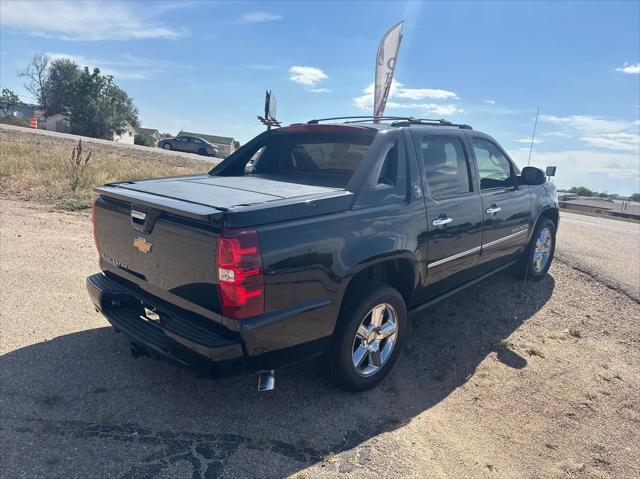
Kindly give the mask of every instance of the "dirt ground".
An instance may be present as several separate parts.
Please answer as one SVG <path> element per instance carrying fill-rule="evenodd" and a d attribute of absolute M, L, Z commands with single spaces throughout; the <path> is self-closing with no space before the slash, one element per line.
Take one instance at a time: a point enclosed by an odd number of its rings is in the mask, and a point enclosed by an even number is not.
<path fill-rule="evenodd" d="M 84 278 L 98 268 L 87 214 L 52 212 L 49 207 L 5 198 L 1 200 L 0 275 L 0 470 L 5 478 L 100 478 L 329 477 L 538 478 L 640 478 L 640 304 L 561 262 L 555 262 L 548 277 L 538 283 L 522 283 L 504 272 L 437 305 L 413 320 L 414 331 L 397 365 L 380 387 L 358 395 L 345 394 L 325 380 L 321 361 L 300 364 L 277 371 L 275 392 L 257 393 L 255 376 L 243 376 L 214 381 L 199 379 L 164 362 L 130 357 L 127 339 L 115 333 L 93 309 L 85 291 Z"/>

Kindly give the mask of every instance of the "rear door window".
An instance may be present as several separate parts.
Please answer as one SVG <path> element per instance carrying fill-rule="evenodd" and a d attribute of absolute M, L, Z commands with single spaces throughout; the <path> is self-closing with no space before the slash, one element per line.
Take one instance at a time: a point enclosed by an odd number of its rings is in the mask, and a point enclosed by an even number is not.
<path fill-rule="evenodd" d="M 454 136 L 424 136 L 421 142 L 421 152 L 428 186 L 432 197 L 438 200 L 467 194 L 473 191 L 468 159 L 461 138 Z"/>

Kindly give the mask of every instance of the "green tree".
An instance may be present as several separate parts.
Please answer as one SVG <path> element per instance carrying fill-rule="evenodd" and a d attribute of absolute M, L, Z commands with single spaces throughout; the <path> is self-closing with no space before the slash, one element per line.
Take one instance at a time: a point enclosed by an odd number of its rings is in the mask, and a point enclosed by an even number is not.
<path fill-rule="evenodd" d="M 594 192 L 588 188 L 583 186 L 575 187 L 576 186 L 569 188 L 569 192 L 574 193 L 580 196 L 587 196 L 589 197 L 594 196 Z"/>
<path fill-rule="evenodd" d="M 65 107 L 71 100 L 71 96 L 74 91 L 74 85 L 77 81 L 82 71 L 78 65 L 71 60 L 64 58 L 53 60 L 49 66 L 48 75 L 45 85 L 45 93 L 48 103 L 48 108 L 47 115 L 51 116 L 65 111 Z"/>
<path fill-rule="evenodd" d="M 15 107 L 20 101 L 18 96 L 12 91 L 6 88 L 2 90 L 2 93 L 0 99 L 0 110 L 4 116 L 10 115 Z"/>
<path fill-rule="evenodd" d="M 640 193 L 633 193 L 629 198 L 630 201 L 633 201 L 640 202 Z"/>
<path fill-rule="evenodd" d="M 113 82 L 113 77 L 109 75 L 102 75 L 97 67 L 91 73 L 86 66 L 71 85 L 71 89 L 65 97 L 64 113 L 71 122 L 71 133 L 98 138 L 112 139 L 114 134 L 120 134 L 124 132 L 128 122 L 132 126 L 139 126 L 137 109 L 134 105 L 131 98 Z"/>

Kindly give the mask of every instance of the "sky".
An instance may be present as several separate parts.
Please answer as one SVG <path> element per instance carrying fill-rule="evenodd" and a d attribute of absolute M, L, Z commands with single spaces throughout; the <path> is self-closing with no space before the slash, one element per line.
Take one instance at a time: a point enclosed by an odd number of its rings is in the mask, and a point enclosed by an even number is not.
<path fill-rule="evenodd" d="M 264 129 L 255 117 L 264 111 L 264 89 L 272 90 L 278 101 L 277 118 L 285 124 L 329 116 L 372 114 L 372 87 L 377 46 L 387 29 L 402 19 L 405 23 L 394 83 L 386 109 L 388 115 L 440 118 L 467 124 L 496 138 L 521 167 L 527 164 L 537 106 L 541 109 L 530 163 L 535 166 L 557 165 L 556 184 L 561 188 L 583 185 L 598 191 L 626 194 L 640 191 L 640 1 L 573 2 L 365 2 L 297 2 L 119 1 L 85 2 L 77 0 L 51 2 L 2 0 L 0 7 L 0 87 L 10 89 L 31 102 L 17 73 L 36 52 L 72 59 L 82 66 L 97 67 L 109 74 L 132 97 L 139 110 L 142 126 L 174 134 L 181 130 L 235 137 L 244 143 Z"/>

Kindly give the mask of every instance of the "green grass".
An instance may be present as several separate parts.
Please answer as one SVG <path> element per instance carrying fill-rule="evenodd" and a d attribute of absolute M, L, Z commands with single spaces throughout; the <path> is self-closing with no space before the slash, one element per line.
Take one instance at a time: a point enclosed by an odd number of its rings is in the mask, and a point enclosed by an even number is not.
<path fill-rule="evenodd" d="M 575 329 L 571 328 L 570 330 L 569 328 L 569 335 L 576 338 L 581 338 L 581 332 L 579 329 Z"/>
<path fill-rule="evenodd" d="M 80 211 L 91 208 L 91 202 L 88 200 L 84 200 L 73 197 L 69 197 L 61 200 L 55 203 L 55 208 L 66 211 Z"/>
<path fill-rule="evenodd" d="M 527 354 L 530 356 L 536 356 L 541 358 L 545 358 L 544 354 L 539 350 L 533 347 L 530 347 L 526 349 Z"/>

